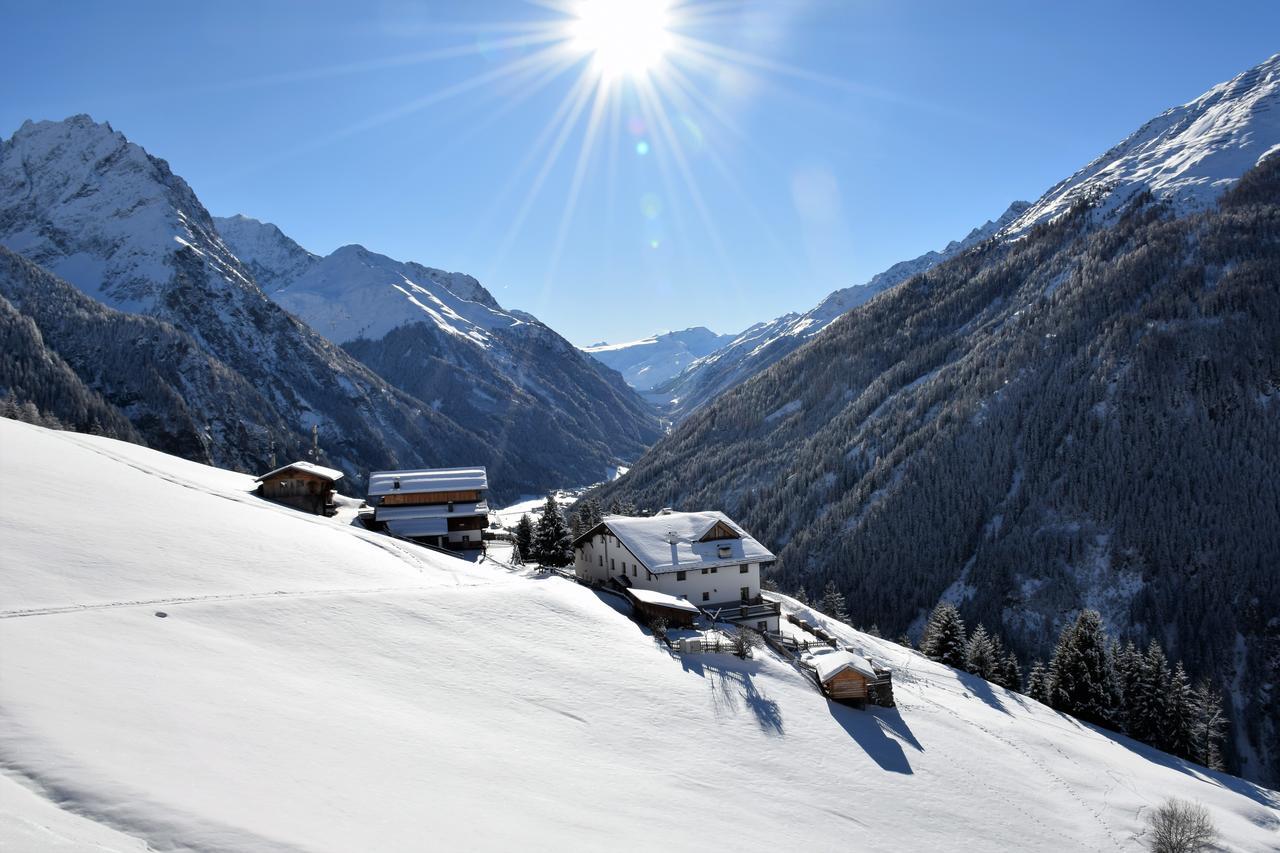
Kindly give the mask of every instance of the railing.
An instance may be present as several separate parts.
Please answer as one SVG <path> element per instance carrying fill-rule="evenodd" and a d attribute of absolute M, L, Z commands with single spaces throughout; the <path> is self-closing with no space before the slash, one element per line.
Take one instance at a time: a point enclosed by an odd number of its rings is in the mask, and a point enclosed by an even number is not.
<path fill-rule="evenodd" d="M 700 609 L 710 618 L 718 620 L 733 621 L 764 617 L 779 616 L 781 612 L 781 603 L 758 597 L 757 601 L 749 603 L 739 602 L 699 605 Z"/>

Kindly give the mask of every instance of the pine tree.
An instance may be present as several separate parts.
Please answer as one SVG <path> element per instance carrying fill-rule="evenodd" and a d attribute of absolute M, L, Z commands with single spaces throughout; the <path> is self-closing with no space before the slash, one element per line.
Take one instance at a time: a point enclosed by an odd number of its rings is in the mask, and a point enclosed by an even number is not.
<path fill-rule="evenodd" d="M 1153 639 L 1145 654 L 1141 656 L 1141 664 L 1133 689 L 1133 696 L 1128 705 L 1128 733 L 1134 738 L 1154 745 L 1160 742 L 1164 721 L 1169 714 L 1168 697 L 1169 687 L 1172 676 L 1165 654 L 1157 641 Z"/>
<path fill-rule="evenodd" d="M 1182 757 L 1190 757 L 1191 720 L 1192 716 L 1192 693 L 1190 682 L 1182 663 L 1178 662 L 1175 666 L 1170 679 L 1167 703 L 1168 709 L 1161 728 L 1161 734 L 1158 746 L 1163 750 Z"/>
<path fill-rule="evenodd" d="M 1050 684 L 1050 675 L 1048 669 L 1043 661 L 1037 659 L 1033 663 L 1029 674 L 1024 692 L 1029 697 L 1046 705 L 1051 705 Z"/>
<path fill-rule="evenodd" d="M 1113 724 L 1116 702 L 1114 677 L 1107 651 L 1108 639 L 1102 627 L 1100 614 L 1091 610 L 1083 610 L 1074 622 L 1063 629 L 1049 667 L 1051 706 L 1085 721 L 1105 726 Z"/>
<path fill-rule="evenodd" d="M 557 501 L 554 496 L 548 496 L 544 505 L 543 511 L 535 527 L 532 545 L 533 556 L 540 565 L 552 567 L 563 567 L 571 561 L 571 542 L 568 530 Z"/>
<path fill-rule="evenodd" d="M 1120 700 L 1117 715 L 1117 724 L 1128 734 L 1134 735 L 1133 727 L 1136 716 L 1135 710 L 1142 684 L 1143 659 L 1131 640 L 1122 647 L 1115 643 L 1112 648 L 1113 667 L 1116 675 L 1117 694 Z"/>
<path fill-rule="evenodd" d="M 988 681 L 994 680 L 997 666 L 999 662 L 997 655 L 994 641 L 983 625 L 979 624 L 970 637 L 965 647 L 965 670 Z"/>
<path fill-rule="evenodd" d="M 810 601 L 804 586 L 801 586 L 793 596 L 798 603 L 804 606 L 810 606 Z"/>
<path fill-rule="evenodd" d="M 963 620 L 955 606 L 947 602 L 942 602 L 936 606 L 927 623 L 921 641 L 921 651 L 931 659 L 962 670 L 965 664 L 967 639 Z"/>
<path fill-rule="evenodd" d="M 534 526 L 527 513 L 523 514 L 516 527 L 515 534 L 515 539 L 517 551 L 522 561 L 526 561 L 532 558 L 532 544 L 534 536 Z"/>
<path fill-rule="evenodd" d="M 610 503 L 608 511 L 610 515 L 624 515 L 622 506 L 618 498 L 614 497 Z"/>
<path fill-rule="evenodd" d="M 998 668 L 997 676 L 991 680 L 1007 689 L 1020 692 L 1022 684 L 1022 675 L 1020 663 L 1015 653 L 1009 650 L 1003 657 Z"/>
<path fill-rule="evenodd" d="M 1189 749 L 1191 759 L 1211 769 L 1223 770 L 1221 747 L 1227 722 L 1222 706 L 1222 697 L 1207 678 L 1202 678 L 1196 685 L 1190 696 Z"/>
<path fill-rule="evenodd" d="M 829 581 L 824 589 L 822 598 L 818 609 L 826 615 L 836 620 L 847 623 L 850 619 L 847 610 L 845 597 L 838 589 L 833 581 Z"/>

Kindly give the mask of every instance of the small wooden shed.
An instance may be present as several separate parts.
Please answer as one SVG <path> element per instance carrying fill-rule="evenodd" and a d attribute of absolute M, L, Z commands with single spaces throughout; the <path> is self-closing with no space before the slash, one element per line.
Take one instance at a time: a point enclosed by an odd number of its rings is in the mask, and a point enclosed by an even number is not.
<path fill-rule="evenodd" d="M 812 659 L 816 679 L 824 694 L 833 700 L 864 705 L 868 702 L 888 706 L 893 706 L 891 673 L 886 669 L 874 665 L 868 660 L 847 650 L 837 650 L 817 655 Z"/>
<path fill-rule="evenodd" d="M 267 499 L 294 507 L 313 514 L 333 516 L 337 511 L 333 496 L 335 483 L 343 477 L 343 472 L 304 461 L 299 461 L 278 468 L 257 478 L 259 485 L 256 493 Z"/>
<path fill-rule="evenodd" d="M 641 588 L 624 587 L 625 594 L 648 623 L 659 617 L 665 621 L 669 627 L 690 627 L 700 614 L 699 608 L 686 600 L 653 590 Z"/>

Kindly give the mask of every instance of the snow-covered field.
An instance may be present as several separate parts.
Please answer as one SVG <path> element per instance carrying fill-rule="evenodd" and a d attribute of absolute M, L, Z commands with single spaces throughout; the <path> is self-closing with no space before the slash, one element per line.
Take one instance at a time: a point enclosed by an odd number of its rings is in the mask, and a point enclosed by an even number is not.
<path fill-rule="evenodd" d="M 706 849 L 786 846 L 805 850 L 1139 850 L 1143 811 L 1172 795 L 1201 801 L 1211 809 L 1229 850 L 1274 851 L 1280 843 L 1279 795 L 1090 729 L 1021 697 L 951 671 L 893 645 L 844 629 L 848 642 L 895 667 L 896 709 L 855 710 L 829 704 L 793 667 L 764 651 L 747 663 L 724 655 L 676 657 L 663 650 L 604 598 L 559 577 L 533 577 L 417 549 L 333 520 L 306 516 L 253 499 L 248 479 L 121 443 L 0 421 L 0 651 L 0 849 L 11 850 L 240 850 L 292 851 Z"/>

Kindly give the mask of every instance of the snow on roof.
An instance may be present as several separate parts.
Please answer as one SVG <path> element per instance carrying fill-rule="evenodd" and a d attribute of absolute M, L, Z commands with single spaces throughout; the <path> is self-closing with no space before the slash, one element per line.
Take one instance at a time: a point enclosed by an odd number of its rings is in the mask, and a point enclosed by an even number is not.
<path fill-rule="evenodd" d="M 633 587 L 628 590 L 630 594 L 638 600 L 646 603 L 696 613 L 700 612 L 696 606 L 684 599 L 654 590 Z"/>
<path fill-rule="evenodd" d="M 819 679 L 824 682 L 846 669 L 851 669 L 868 678 L 876 679 L 876 673 L 871 663 L 862 657 L 844 650 L 838 650 L 814 656 L 812 661 L 816 668 Z"/>
<path fill-rule="evenodd" d="M 401 492 L 424 492 L 470 490 L 484 490 L 488 488 L 486 468 L 482 467 L 433 469 L 373 472 L 370 476 L 368 494 L 372 496 Z"/>
<path fill-rule="evenodd" d="M 293 469 L 323 477 L 332 481 L 336 481 L 344 476 L 343 472 L 304 461 L 297 461 L 292 463 L 282 466 L 262 475 L 255 480 L 259 482 L 277 474 Z"/>
<path fill-rule="evenodd" d="M 775 559 L 773 554 L 723 513 L 715 511 L 681 513 L 673 512 L 647 517 L 605 516 L 602 523 L 651 572 L 660 573 L 747 562 L 771 561 Z M 740 534 L 741 538 L 703 542 L 699 540 L 718 522 L 724 523 Z M 727 556 L 720 556 L 721 547 L 728 547 Z"/>

